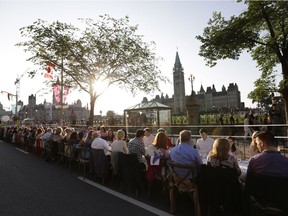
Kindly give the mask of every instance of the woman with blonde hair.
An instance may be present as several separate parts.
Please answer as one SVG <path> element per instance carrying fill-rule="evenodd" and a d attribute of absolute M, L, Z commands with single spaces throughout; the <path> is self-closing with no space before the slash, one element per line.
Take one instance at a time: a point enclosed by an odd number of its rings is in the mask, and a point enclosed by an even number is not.
<path fill-rule="evenodd" d="M 111 145 L 111 151 L 114 152 L 122 152 L 126 154 L 128 153 L 127 143 L 126 143 L 123 139 L 125 135 L 124 131 L 120 130 L 119 129 L 116 133 L 116 139 Z"/>
<path fill-rule="evenodd" d="M 239 176 L 240 176 L 241 172 L 237 159 L 233 156 L 229 154 L 230 148 L 230 144 L 228 140 L 229 139 L 221 138 L 217 138 L 214 142 L 213 147 L 212 149 L 208 155 L 207 160 L 207 164 L 213 167 L 230 168 L 232 168 L 236 170 Z"/>

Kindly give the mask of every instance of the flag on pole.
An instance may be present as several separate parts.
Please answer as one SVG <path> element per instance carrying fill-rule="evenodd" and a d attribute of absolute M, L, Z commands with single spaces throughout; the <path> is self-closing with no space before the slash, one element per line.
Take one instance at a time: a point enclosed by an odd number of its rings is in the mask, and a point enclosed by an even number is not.
<path fill-rule="evenodd" d="M 44 76 L 44 78 L 53 79 L 53 76 L 49 73 L 45 73 Z"/>
<path fill-rule="evenodd" d="M 47 62 L 47 68 L 46 69 L 47 73 L 52 73 L 52 69 L 55 69 L 55 65 L 53 63 L 49 62 Z"/>
<path fill-rule="evenodd" d="M 10 93 L 7 93 L 7 97 L 10 102 L 10 99 L 13 100 L 13 96 L 16 96 Z"/>
<path fill-rule="evenodd" d="M 53 69 L 55 69 L 55 65 L 53 63 L 49 62 L 45 63 L 47 64 L 47 66 L 45 70 L 48 71 L 44 74 L 44 78 L 53 79 L 52 72 Z"/>

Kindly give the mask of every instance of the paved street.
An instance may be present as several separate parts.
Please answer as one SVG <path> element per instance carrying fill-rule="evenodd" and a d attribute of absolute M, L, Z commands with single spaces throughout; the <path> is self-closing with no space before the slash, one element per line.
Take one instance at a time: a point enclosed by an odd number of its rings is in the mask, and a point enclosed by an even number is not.
<path fill-rule="evenodd" d="M 70 215 L 84 215 L 88 216 L 92 215 L 103 216 L 107 215 L 112 216 L 116 215 L 135 216 L 140 216 L 169 215 L 169 206 L 167 198 L 163 199 L 159 194 L 153 195 L 149 201 L 146 197 L 133 198 L 133 196 L 127 196 L 123 194 L 97 183 L 92 176 L 84 181 L 78 176 L 76 171 L 72 171 L 54 162 L 48 162 L 31 154 L 25 152 L 11 144 L 0 141 L 0 192 L 1 196 L 0 205 L 0 216 L 15 216 L 19 215 L 24 216 L 31 216 L 35 215 L 48 216 L 57 215 L 61 216 Z M 187 212 L 192 212 L 191 207 L 184 207 L 179 203 L 179 209 L 176 215 L 188 215 Z"/>

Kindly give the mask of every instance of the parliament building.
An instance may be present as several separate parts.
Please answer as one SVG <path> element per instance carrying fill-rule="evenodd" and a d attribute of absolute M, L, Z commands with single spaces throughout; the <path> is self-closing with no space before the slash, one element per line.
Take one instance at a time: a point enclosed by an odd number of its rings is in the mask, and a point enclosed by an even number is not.
<path fill-rule="evenodd" d="M 241 96 L 240 92 L 236 83 L 230 83 L 227 89 L 223 84 L 221 91 L 216 91 L 215 86 L 207 87 L 205 91 L 202 85 L 197 93 L 193 92 L 194 97 L 195 95 L 196 102 L 199 106 L 201 111 L 207 112 L 215 110 L 220 110 L 225 108 L 229 108 L 231 110 L 239 109 L 244 107 L 244 103 L 241 100 Z M 185 95 L 185 87 L 184 70 L 181 63 L 178 52 L 176 52 L 176 56 L 174 65 L 173 70 L 173 79 L 174 95 L 171 97 L 162 93 L 161 96 L 157 95 L 154 99 L 150 100 L 156 102 L 166 105 L 172 108 L 172 115 L 186 115 L 187 111 L 186 104 L 191 99 L 191 95 Z M 148 98 L 144 97 L 142 102 L 148 102 Z"/>

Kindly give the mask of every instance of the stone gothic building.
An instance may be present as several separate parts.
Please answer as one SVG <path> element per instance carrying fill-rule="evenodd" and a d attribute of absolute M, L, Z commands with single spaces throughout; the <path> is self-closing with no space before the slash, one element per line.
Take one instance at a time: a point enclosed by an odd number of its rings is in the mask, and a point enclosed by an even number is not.
<path fill-rule="evenodd" d="M 224 84 L 221 91 L 216 91 L 215 86 L 209 87 L 205 91 L 202 85 L 199 91 L 195 94 L 196 102 L 200 107 L 200 111 L 209 111 L 223 108 L 238 109 L 244 107 L 244 103 L 241 102 L 241 96 L 240 92 L 236 83 L 230 83 L 226 90 Z M 191 100 L 190 95 L 185 95 L 185 87 L 184 70 L 182 66 L 178 52 L 176 52 L 176 56 L 174 65 L 173 70 L 173 79 L 174 95 L 171 97 L 162 93 L 161 96 L 158 95 L 153 99 L 151 101 L 159 102 L 172 108 L 172 115 L 186 115 L 187 111 L 186 105 L 187 101 Z M 148 102 L 148 98 L 144 97 L 142 102 Z"/>
<path fill-rule="evenodd" d="M 61 117 L 61 109 L 55 102 L 55 97 L 53 92 L 53 103 L 46 102 L 46 99 L 43 104 L 36 104 L 36 95 L 30 95 L 28 99 L 28 104 L 22 106 L 18 113 L 20 121 L 21 120 L 29 118 L 37 122 L 46 123 L 60 123 Z M 89 110 L 87 106 L 85 107 L 82 106 L 82 102 L 78 99 L 77 101 L 70 105 L 66 104 L 64 106 L 62 118 L 63 122 L 68 123 L 74 124 L 81 121 L 86 122 L 89 116 Z"/>

